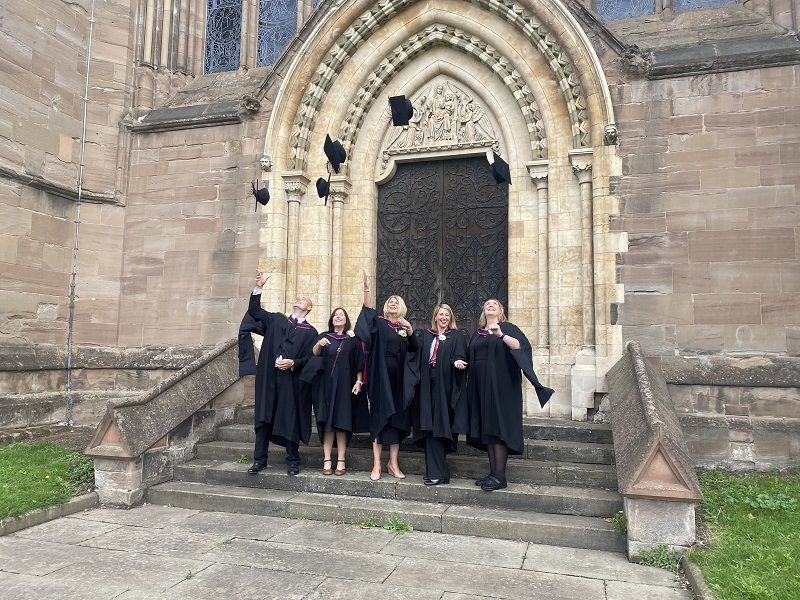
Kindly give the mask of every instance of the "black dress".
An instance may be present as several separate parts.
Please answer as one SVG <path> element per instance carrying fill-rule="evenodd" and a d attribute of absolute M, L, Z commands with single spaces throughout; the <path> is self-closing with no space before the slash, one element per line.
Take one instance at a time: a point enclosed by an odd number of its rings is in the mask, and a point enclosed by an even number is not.
<path fill-rule="evenodd" d="M 362 307 L 355 328 L 356 336 L 365 344 L 367 356 L 367 380 L 366 384 L 370 409 L 370 432 L 374 440 L 386 445 L 399 443 L 411 433 L 410 397 L 406 396 L 404 382 L 408 376 L 407 353 L 418 349 L 414 335 L 406 337 L 398 332 L 402 330 L 386 319 L 378 316 L 374 308 Z"/>
<path fill-rule="evenodd" d="M 331 332 L 327 332 L 317 336 L 311 347 L 324 337 L 331 343 L 323 347 L 319 356 L 311 356 L 301 375 L 301 380 L 311 384 L 314 413 L 320 438 L 324 432 L 332 432 L 343 431 L 349 434 L 369 431 L 368 407 L 365 391 L 357 395 L 352 395 L 352 389 L 357 379 L 358 373 L 364 370 L 364 355 L 361 347 L 362 343 L 357 338 Z"/>
<path fill-rule="evenodd" d="M 467 408 L 462 388 L 466 382 L 466 373 L 455 368 L 452 364 L 457 360 L 467 361 L 467 344 L 466 333 L 460 329 L 446 331 L 445 340 L 437 340 L 439 333 L 425 328 L 414 333 L 419 347 L 415 361 L 416 370 L 418 374 L 418 385 L 414 389 L 414 399 L 412 410 L 414 431 L 412 440 L 422 447 L 426 438 L 431 437 L 447 440 L 447 451 L 455 451 L 458 434 L 467 432 L 464 416 Z M 435 363 L 431 361 L 431 348 L 437 342 Z"/>
<path fill-rule="evenodd" d="M 468 444 L 485 451 L 487 444 L 502 443 L 507 445 L 509 455 L 521 455 L 524 451 L 522 424 L 522 373 L 533 384 L 541 406 L 545 405 L 555 391 L 540 384 L 533 369 L 531 345 L 521 330 L 510 322 L 503 322 L 499 324 L 504 333 L 520 341 L 520 348 L 512 351 L 499 337 L 492 335 L 484 329 L 480 329 L 472 336 L 469 346 L 469 376 L 467 390 L 470 416 L 469 423 Z"/>

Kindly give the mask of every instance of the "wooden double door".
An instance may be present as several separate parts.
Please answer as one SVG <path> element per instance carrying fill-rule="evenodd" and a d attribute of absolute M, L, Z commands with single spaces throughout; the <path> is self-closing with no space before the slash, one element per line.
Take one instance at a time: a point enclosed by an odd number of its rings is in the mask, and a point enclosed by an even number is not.
<path fill-rule="evenodd" d="M 483 302 L 489 298 L 499 298 L 507 308 L 508 270 L 508 184 L 495 184 L 490 166 L 484 157 L 398 164 L 395 177 L 379 188 L 377 265 L 377 306 L 379 310 L 388 296 L 394 293 L 402 296 L 408 307 L 408 318 L 415 327 L 429 327 L 433 307 L 440 301 L 453 307 L 459 328 L 472 332 L 476 328 Z"/>

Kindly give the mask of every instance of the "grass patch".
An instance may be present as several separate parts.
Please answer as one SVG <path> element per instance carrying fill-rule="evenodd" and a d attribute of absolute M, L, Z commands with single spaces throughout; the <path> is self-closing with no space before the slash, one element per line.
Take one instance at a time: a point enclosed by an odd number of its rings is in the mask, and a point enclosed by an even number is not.
<path fill-rule="evenodd" d="M 617 511 L 611 519 L 611 521 L 619 533 L 623 535 L 627 535 L 627 522 L 626 517 L 624 511 Z"/>
<path fill-rule="evenodd" d="M 404 520 L 398 515 L 393 512 L 388 522 L 383 525 L 384 529 L 396 533 L 405 533 L 413 531 L 412 525 Z"/>
<path fill-rule="evenodd" d="M 721 600 L 797 600 L 800 596 L 800 496 L 800 475 L 781 476 L 775 475 L 735 475 L 718 472 L 702 472 L 699 477 L 705 498 L 702 507 L 706 539 L 699 550 L 691 553 L 691 560 L 700 566 L 705 580 Z"/>
<path fill-rule="evenodd" d="M 47 443 L 34 444 L 17 443 L 0 447 L 0 518 L 17 516 L 35 509 L 61 504 L 76 495 L 90 490 L 94 482 L 93 461 L 77 452 Z"/>
<path fill-rule="evenodd" d="M 676 572 L 681 553 L 665 544 L 660 544 L 652 548 L 640 551 L 638 563 L 645 565 L 655 567 Z"/>

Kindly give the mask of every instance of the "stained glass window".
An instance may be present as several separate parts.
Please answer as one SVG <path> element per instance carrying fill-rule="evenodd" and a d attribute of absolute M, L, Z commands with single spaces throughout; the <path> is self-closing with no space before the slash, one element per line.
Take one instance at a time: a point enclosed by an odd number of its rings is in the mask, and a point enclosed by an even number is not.
<path fill-rule="evenodd" d="M 683 11 L 702 8 L 736 4 L 736 0 L 673 0 L 673 7 L 675 11 Z"/>
<path fill-rule="evenodd" d="M 208 0 L 205 66 L 205 73 L 213 73 L 238 69 L 240 62 L 240 53 L 242 18 L 242 0 Z"/>
<path fill-rule="evenodd" d="M 273 65 L 295 35 L 297 30 L 297 0 L 260 0 L 259 7 L 258 42 L 258 66 Z"/>
<path fill-rule="evenodd" d="M 602 19 L 607 20 L 625 19 L 634 17 L 647 15 L 655 13 L 655 0 L 596 0 L 596 12 Z"/>

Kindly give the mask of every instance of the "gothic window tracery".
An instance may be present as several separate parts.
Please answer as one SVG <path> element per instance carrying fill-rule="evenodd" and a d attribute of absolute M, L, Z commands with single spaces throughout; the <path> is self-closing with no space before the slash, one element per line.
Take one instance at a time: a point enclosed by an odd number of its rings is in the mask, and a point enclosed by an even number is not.
<path fill-rule="evenodd" d="M 238 69 L 240 61 L 242 16 L 242 0 L 208 0 L 205 63 L 205 73 L 214 73 Z"/>
<path fill-rule="evenodd" d="M 298 4 L 297 0 L 260 0 L 259 5 L 258 36 L 258 66 L 273 65 L 297 32 L 297 18 Z"/>
<path fill-rule="evenodd" d="M 604 20 L 620 20 L 655 14 L 668 9 L 676 11 L 682 11 L 736 4 L 738 0 L 595 0 L 594 4 L 596 13 Z"/>

